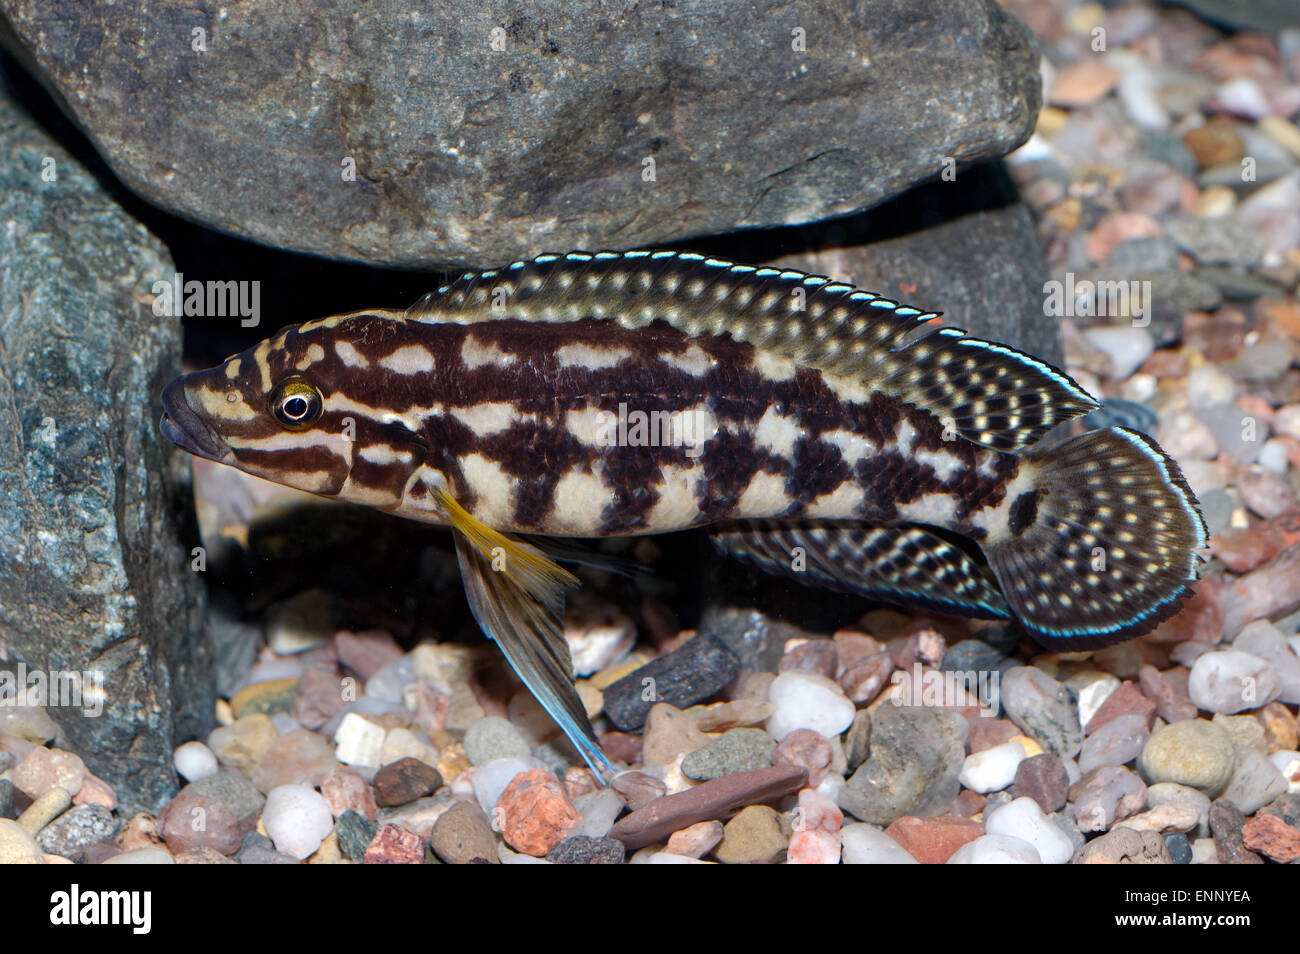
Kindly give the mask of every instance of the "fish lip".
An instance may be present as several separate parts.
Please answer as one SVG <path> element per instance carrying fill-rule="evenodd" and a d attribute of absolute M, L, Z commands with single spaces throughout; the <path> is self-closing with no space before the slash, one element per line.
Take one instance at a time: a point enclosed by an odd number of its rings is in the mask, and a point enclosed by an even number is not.
<path fill-rule="evenodd" d="M 233 454 L 232 450 L 189 405 L 185 395 L 184 378 L 178 378 L 163 390 L 161 398 L 164 413 L 160 421 L 160 429 L 164 437 L 184 450 L 196 456 L 218 462 L 222 462 Z"/>

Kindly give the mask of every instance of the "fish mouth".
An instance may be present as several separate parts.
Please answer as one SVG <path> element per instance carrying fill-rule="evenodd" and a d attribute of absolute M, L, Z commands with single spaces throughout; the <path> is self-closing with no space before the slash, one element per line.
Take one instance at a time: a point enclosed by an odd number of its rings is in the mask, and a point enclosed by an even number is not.
<path fill-rule="evenodd" d="M 184 378 L 177 378 L 162 391 L 161 400 L 164 412 L 160 422 L 160 428 L 164 437 L 190 454 L 221 463 L 234 452 L 190 406 L 185 395 Z"/>

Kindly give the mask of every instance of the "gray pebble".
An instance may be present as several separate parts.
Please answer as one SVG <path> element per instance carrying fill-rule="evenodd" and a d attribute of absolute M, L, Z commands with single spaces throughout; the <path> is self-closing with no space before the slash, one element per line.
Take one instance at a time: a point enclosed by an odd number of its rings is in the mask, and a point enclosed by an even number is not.
<path fill-rule="evenodd" d="M 689 778 L 699 781 L 706 781 L 728 775 L 767 767 L 771 765 L 777 742 L 761 729 L 737 728 L 728 731 L 715 740 L 687 755 L 681 763 L 682 772 Z"/>
<path fill-rule="evenodd" d="M 1174 832 L 1164 836 L 1166 847 L 1172 859 L 1175 864 L 1187 864 L 1191 863 L 1193 855 L 1192 849 L 1186 835 L 1181 832 Z"/>
<path fill-rule="evenodd" d="M 869 756 L 847 781 L 840 793 L 840 806 L 860 820 L 886 826 L 901 816 L 938 814 L 948 809 L 959 790 L 958 776 L 965 757 L 965 745 L 969 730 L 967 722 L 954 712 L 929 707 L 883 705 L 873 712 Z"/>
<path fill-rule="evenodd" d="M 1202 719 L 1190 719 L 1166 725 L 1153 732 L 1139 757 L 1138 765 L 1143 777 L 1150 783 L 1173 782 L 1191 787 L 1210 797 L 1217 796 L 1231 777 L 1234 764 L 1233 744 L 1224 729 Z"/>
<path fill-rule="evenodd" d="M 258 865 L 273 864 L 299 864 L 298 860 L 275 849 L 270 839 L 255 832 L 251 832 L 245 837 L 242 845 L 236 856 L 236 860 L 241 864 L 254 864 Z"/>
<path fill-rule="evenodd" d="M 623 864 L 625 856 L 625 848 L 622 842 L 616 839 L 602 837 L 594 838 L 583 835 L 576 835 L 567 838 L 555 845 L 546 856 L 547 861 L 556 864 Z"/>
<path fill-rule="evenodd" d="M 40 831 L 37 840 L 44 852 L 73 859 L 81 848 L 111 837 L 118 832 L 119 824 L 111 810 L 99 804 L 75 805 Z"/>
<path fill-rule="evenodd" d="M 335 825 L 335 832 L 341 853 L 344 857 L 360 863 L 368 847 L 378 830 L 378 823 L 370 821 L 354 810 L 350 809 L 339 816 Z"/>
<path fill-rule="evenodd" d="M 527 741 L 508 720 L 495 716 L 486 716 L 475 722 L 466 732 L 464 744 L 467 757 L 475 767 L 500 758 L 526 758 L 533 752 Z"/>
<path fill-rule="evenodd" d="M 243 774 L 234 770 L 223 770 L 214 775 L 191 782 L 180 791 L 182 795 L 190 794 L 207 798 L 212 798 L 225 804 L 239 821 L 257 812 L 265 804 L 265 798 Z"/>
<path fill-rule="evenodd" d="M 735 654 L 721 641 L 703 632 L 675 650 L 643 666 L 609 686 L 604 693 L 605 715 L 615 727 L 624 731 L 632 731 L 642 727 L 651 707 L 658 702 L 664 702 L 682 709 L 708 699 L 736 679 L 740 672 L 740 664 Z"/>
<path fill-rule="evenodd" d="M 1120 766 L 1128 764 L 1140 754 L 1149 736 L 1144 716 L 1136 714 L 1120 715 L 1106 723 L 1084 741 L 1078 760 L 1079 769 L 1085 775 L 1099 766 Z"/>
<path fill-rule="evenodd" d="M 1048 750 L 1064 758 L 1073 758 L 1080 752 L 1084 737 L 1078 718 L 1075 699 L 1069 689 L 1035 667 L 1021 666 L 1008 671 L 1001 680 L 1001 700 L 1009 719 Z"/>
<path fill-rule="evenodd" d="M 1231 777 L 1220 798 L 1230 801 L 1245 815 L 1250 815 L 1288 791 L 1287 781 L 1269 758 L 1252 748 L 1238 744 L 1235 748 L 1235 764 Z"/>

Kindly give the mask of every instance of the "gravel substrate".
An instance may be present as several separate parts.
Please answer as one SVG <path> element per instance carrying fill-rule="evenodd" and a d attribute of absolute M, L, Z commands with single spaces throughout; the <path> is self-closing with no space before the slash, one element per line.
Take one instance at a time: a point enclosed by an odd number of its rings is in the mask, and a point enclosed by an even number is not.
<path fill-rule="evenodd" d="M 1048 654 L 994 624 L 875 609 L 850 628 L 790 638 L 772 671 L 760 671 L 708 631 L 659 634 L 667 616 L 595 599 L 568 620 L 580 691 L 619 775 L 602 788 L 492 649 L 425 642 L 405 651 L 386 630 L 277 633 L 218 706 L 219 729 L 176 750 L 181 792 L 155 814 L 122 812 L 118 793 L 87 771 L 79 755 L 52 746 L 58 729 L 41 710 L 0 706 L 0 863 L 741 863 L 844 864 L 1289 863 L 1300 857 L 1300 368 L 1300 128 L 1300 32 L 1226 34 L 1180 9 L 1038 0 L 1010 0 L 1043 43 L 1045 103 L 1034 138 L 1009 159 L 1015 178 L 1032 207 L 1055 283 L 1044 289 L 1044 320 L 1062 322 L 1069 373 L 1106 402 L 1095 420 L 1149 431 L 1180 464 L 1201 502 L 1212 537 L 1206 572 L 1183 611 L 1147 636 L 1093 653 Z M 1090 294 L 1100 281 L 1133 292 L 1126 300 Z"/>

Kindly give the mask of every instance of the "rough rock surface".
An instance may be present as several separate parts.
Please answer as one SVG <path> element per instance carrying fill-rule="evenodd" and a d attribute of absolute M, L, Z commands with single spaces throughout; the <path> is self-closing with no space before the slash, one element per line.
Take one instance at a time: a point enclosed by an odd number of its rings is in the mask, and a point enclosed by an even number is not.
<path fill-rule="evenodd" d="M 157 425 L 157 394 L 180 367 L 180 326 L 143 306 L 153 282 L 171 275 L 171 264 L 159 242 L 118 207 L 96 181 L 0 94 L 0 222 L 8 223 L 0 232 L 0 430 L 8 478 L 0 486 L 0 641 L 29 671 L 84 673 L 82 705 L 49 708 L 70 748 L 133 806 L 156 810 L 177 790 L 171 750 L 182 740 L 206 736 L 213 706 L 210 661 L 201 642 L 202 583 L 192 571 L 178 521 L 186 509 Z M 93 694 L 98 673 L 102 676 L 102 697 Z"/>
<path fill-rule="evenodd" d="M 956 0 L 920 5 L 904 0 L 866 0 L 847 9 L 831 4 L 599 4 L 542 0 L 514 10 L 469 3 L 422 5 L 380 0 L 361 7 L 336 0 L 306 6 L 299 0 L 208 6 L 173 0 L 126 0 L 104 7 L 71 0 L 7 0 L 5 14 L 13 38 L 124 182 L 152 202 L 211 226 L 275 246 L 376 263 L 494 265 L 543 250 L 658 245 L 691 236 L 811 221 L 864 209 L 948 169 L 1006 153 L 1028 138 L 1041 101 L 1037 48 L 1027 28 L 992 0 Z"/>
<path fill-rule="evenodd" d="M 1063 356 L 1057 320 L 1043 314 L 1043 286 L 1048 274 L 1027 208 L 1014 198 L 1014 189 L 998 162 L 959 172 L 953 181 L 941 180 L 915 189 L 879 208 L 828 227 L 829 237 L 843 242 L 840 248 L 783 257 L 774 263 L 830 276 L 924 309 L 942 312 L 944 322 L 964 329 L 973 335 L 1007 344 L 1062 366 Z M 872 239 L 867 245 L 850 244 L 859 235 Z"/>

